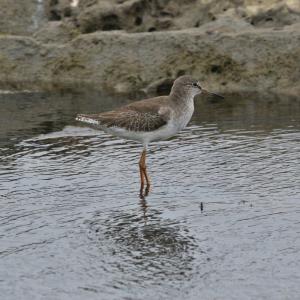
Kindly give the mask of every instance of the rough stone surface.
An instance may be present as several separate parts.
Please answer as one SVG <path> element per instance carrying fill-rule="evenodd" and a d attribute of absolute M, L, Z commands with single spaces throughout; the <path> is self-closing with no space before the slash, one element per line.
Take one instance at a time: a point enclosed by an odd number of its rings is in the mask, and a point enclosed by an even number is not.
<path fill-rule="evenodd" d="M 222 92 L 259 90 L 263 91 L 286 92 L 296 95 L 300 93 L 300 2 L 296 0 L 220 0 L 81 0 L 77 3 L 72 0 L 33 0 L 32 15 L 37 3 L 43 3 L 47 19 L 31 32 L 25 30 L 21 33 L 22 17 L 19 13 L 20 21 L 15 22 L 16 18 L 10 21 L 11 27 L 0 23 L 0 85 L 4 86 L 46 89 L 72 87 L 87 85 L 97 89 L 105 89 L 110 92 L 125 93 L 140 90 L 147 94 L 162 94 L 169 90 L 173 79 L 182 74 L 190 74 L 200 79 L 206 87 Z M 7 33 L 30 35 L 32 37 L 6 35 Z M 0 4 L 8 5 L 9 0 L 0 0 Z M 29 15 L 24 8 L 24 19 Z M 11 13 L 7 12 L 6 19 Z"/>
<path fill-rule="evenodd" d="M 41 24 L 46 20 L 45 14 L 44 5 L 42 1 L 34 0 L 18 1 L 6 0 L 0 0 L 0 34 L 30 35 L 31 34 L 38 29 Z"/>
<path fill-rule="evenodd" d="M 79 32 L 72 22 L 64 21 L 66 22 L 58 21 L 51 21 L 53 22 L 49 22 L 41 27 L 38 31 L 34 33 L 33 37 L 38 41 L 44 43 L 65 43 L 70 41 L 79 34 Z"/>
<path fill-rule="evenodd" d="M 72 85 L 88 84 L 97 88 L 110 91 L 126 93 L 142 89 L 157 81 L 167 79 L 171 80 L 182 74 L 191 74 L 201 80 L 206 87 L 216 90 L 224 91 L 243 90 L 269 90 L 293 93 L 299 92 L 300 80 L 300 33 L 299 26 L 292 25 L 280 30 L 261 29 L 257 30 L 247 30 L 237 33 L 227 32 L 223 27 L 219 30 L 213 27 L 212 31 L 195 29 L 154 33 L 144 33 L 132 34 L 120 32 L 100 32 L 80 36 L 71 42 L 64 45 L 44 45 L 30 38 L 10 37 L 1 37 L 0 42 L 0 66 L 2 71 L 0 77 L 0 82 L 21 82 L 26 79 L 38 87 L 60 87 Z"/>
<path fill-rule="evenodd" d="M 81 0 L 78 21 L 80 28 L 83 33 L 89 33 L 100 30 L 109 30 L 122 29 L 131 32 L 142 32 L 151 31 L 174 30 L 198 27 L 206 23 L 216 20 L 222 16 L 226 15 L 232 17 L 237 17 L 244 20 L 255 27 L 278 27 L 292 24 L 296 22 L 300 22 L 300 0 L 240 0 L 184 0 L 115 0 Z"/>
<path fill-rule="evenodd" d="M 49 20 L 52 21 L 59 21 L 65 18 L 71 17 L 73 13 L 73 9 L 71 5 L 71 0 L 46 0 L 45 2 L 45 6 L 46 14 Z"/>

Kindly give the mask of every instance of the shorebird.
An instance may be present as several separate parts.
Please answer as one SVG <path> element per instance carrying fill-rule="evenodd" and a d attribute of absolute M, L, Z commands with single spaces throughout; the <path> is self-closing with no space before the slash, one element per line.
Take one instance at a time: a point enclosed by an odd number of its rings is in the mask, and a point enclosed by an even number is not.
<path fill-rule="evenodd" d="M 141 154 L 139 162 L 140 184 L 140 194 L 143 195 L 144 187 L 146 182 L 145 194 L 148 194 L 151 184 L 149 176 L 147 172 L 146 161 L 147 149 L 150 142 L 169 138 L 185 128 L 192 116 L 194 111 L 194 97 L 199 94 L 209 94 L 220 98 L 224 98 L 217 94 L 209 92 L 201 87 L 199 82 L 190 76 L 185 75 L 178 78 L 174 81 L 170 94 L 167 96 L 163 96 L 137 101 L 125 106 L 119 108 L 115 110 L 96 114 L 78 114 L 75 120 L 87 123 L 107 133 L 123 138 L 140 142 L 143 144 L 143 150 Z"/>

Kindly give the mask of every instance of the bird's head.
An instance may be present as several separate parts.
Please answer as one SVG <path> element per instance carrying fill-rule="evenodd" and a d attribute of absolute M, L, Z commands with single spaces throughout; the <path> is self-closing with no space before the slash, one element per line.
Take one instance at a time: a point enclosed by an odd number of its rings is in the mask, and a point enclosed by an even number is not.
<path fill-rule="evenodd" d="M 218 98 L 224 99 L 224 97 L 220 95 L 210 92 L 202 88 L 199 82 L 190 76 L 186 75 L 177 78 L 174 82 L 172 87 L 171 94 L 186 94 L 186 95 L 194 97 L 199 94 L 205 94 Z"/>

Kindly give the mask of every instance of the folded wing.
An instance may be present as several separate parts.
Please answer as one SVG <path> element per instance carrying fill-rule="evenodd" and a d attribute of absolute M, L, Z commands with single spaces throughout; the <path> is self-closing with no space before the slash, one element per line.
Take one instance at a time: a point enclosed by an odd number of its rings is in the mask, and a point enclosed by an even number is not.
<path fill-rule="evenodd" d="M 76 120 L 84 122 L 89 124 L 94 127 L 98 127 L 103 129 L 107 128 L 116 127 L 125 129 L 131 131 L 143 131 L 147 132 L 156 130 L 165 125 L 166 125 L 168 120 L 170 116 L 169 111 L 165 107 L 161 105 L 164 99 L 157 100 L 156 99 L 148 100 L 138 101 L 117 110 L 113 111 L 106 112 L 98 114 L 81 114 L 76 117 Z"/>

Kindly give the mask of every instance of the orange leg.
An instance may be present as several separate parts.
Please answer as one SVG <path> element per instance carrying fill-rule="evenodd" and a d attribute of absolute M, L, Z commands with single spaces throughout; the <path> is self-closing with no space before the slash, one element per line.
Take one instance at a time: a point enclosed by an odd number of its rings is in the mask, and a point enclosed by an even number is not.
<path fill-rule="evenodd" d="M 141 155 L 139 163 L 140 176 L 141 182 L 140 192 L 142 195 L 143 191 L 145 182 L 146 180 L 146 190 L 145 192 L 147 195 L 150 189 L 151 183 L 150 184 L 150 179 L 147 173 L 146 160 L 146 149 L 144 149 Z"/>

